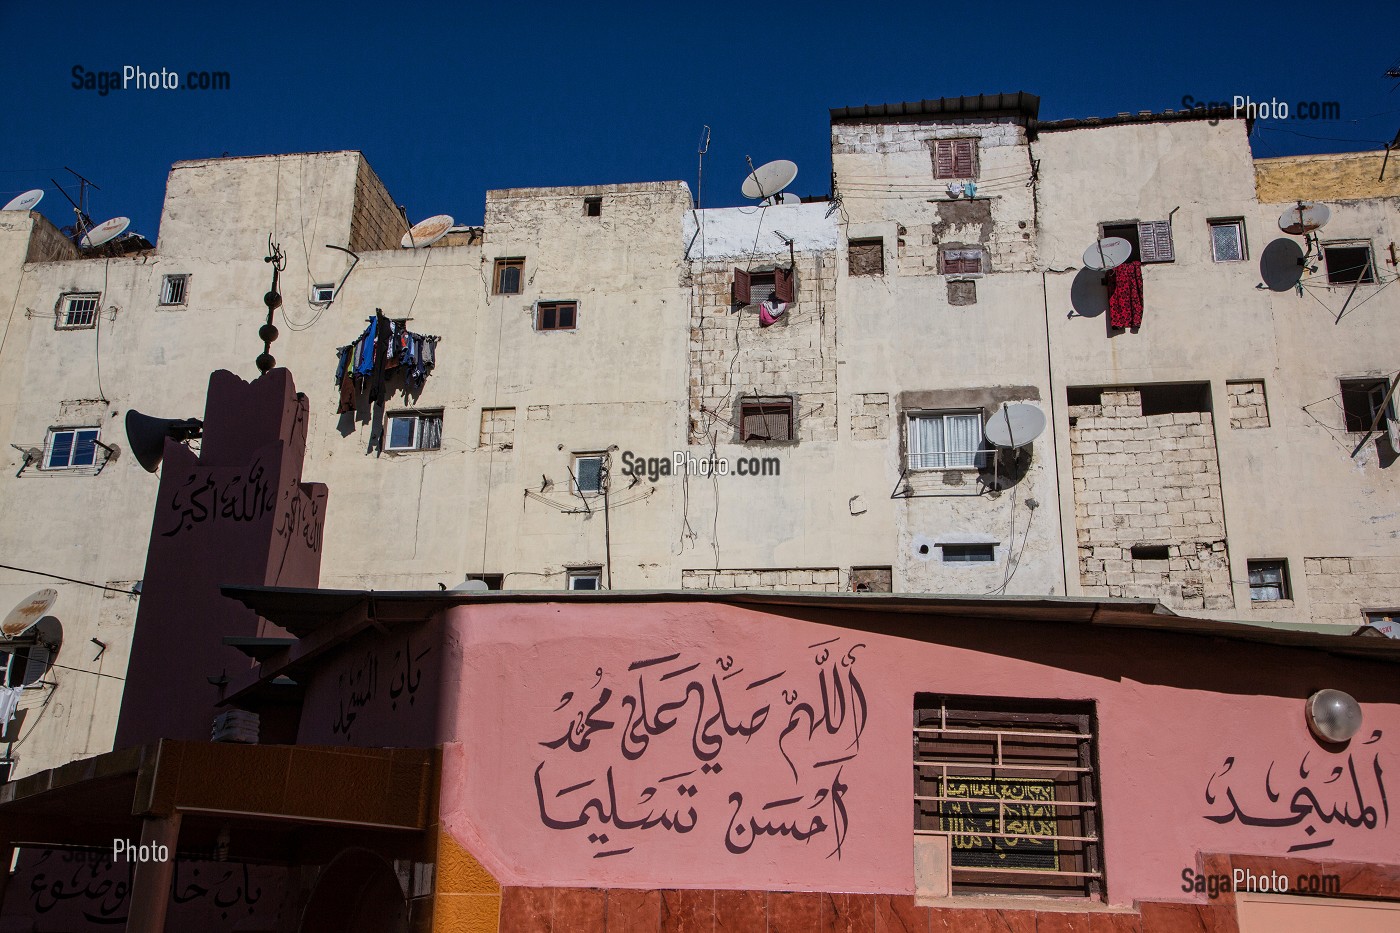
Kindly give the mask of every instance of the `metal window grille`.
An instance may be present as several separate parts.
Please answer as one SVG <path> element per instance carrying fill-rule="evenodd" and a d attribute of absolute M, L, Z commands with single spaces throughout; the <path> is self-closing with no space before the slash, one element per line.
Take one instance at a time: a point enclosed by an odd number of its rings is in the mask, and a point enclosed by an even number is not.
<path fill-rule="evenodd" d="M 74 294 L 65 297 L 62 311 L 56 324 L 56 329 L 81 329 L 95 327 L 100 299 L 100 294 Z"/>
<path fill-rule="evenodd" d="M 577 492 L 584 494 L 598 493 L 602 491 L 603 471 L 603 457 L 600 455 L 576 456 L 574 466 L 575 483 Z"/>
<path fill-rule="evenodd" d="M 913 740 L 915 834 L 949 837 L 954 893 L 1001 893 L 1090 896 L 1103 894 L 1100 819 L 1096 786 L 1094 722 L 1091 705 L 1043 701 L 923 695 L 918 696 Z"/>
<path fill-rule="evenodd" d="M 186 305 L 188 275 L 166 275 L 163 280 L 161 305 Z"/>
<path fill-rule="evenodd" d="M 1239 261 L 1244 259 L 1243 221 L 1211 221 L 1210 230 L 1213 262 Z"/>
<path fill-rule="evenodd" d="M 742 402 L 740 408 L 741 440 L 745 442 L 752 441 L 789 441 L 793 439 L 793 401 L 790 397 L 789 398 L 759 399 Z"/>

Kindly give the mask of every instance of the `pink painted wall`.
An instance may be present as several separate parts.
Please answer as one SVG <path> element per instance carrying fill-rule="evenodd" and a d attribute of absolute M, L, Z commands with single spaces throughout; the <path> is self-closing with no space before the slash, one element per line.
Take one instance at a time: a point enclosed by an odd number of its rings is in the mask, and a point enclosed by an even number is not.
<path fill-rule="evenodd" d="M 1400 696 L 1394 667 L 1310 652 L 1196 637 L 1040 623 L 960 622 L 906 616 L 827 612 L 769 614 L 723 604 L 497 604 L 456 608 L 448 613 L 445 668 L 443 824 L 503 881 L 511 884 L 912 892 L 913 888 L 911 730 L 916 692 L 1097 701 L 1104 852 L 1110 901 L 1183 900 L 1182 873 L 1202 850 L 1281 855 L 1295 845 L 1332 842 L 1303 856 L 1400 863 L 1400 811 L 1392 818 L 1381 786 L 1397 766 Z M 1303 720 L 1303 697 L 1323 685 L 1348 690 L 1364 704 L 1364 729 L 1345 751 L 1328 751 L 1310 737 Z M 1246 821 L 1282 819 L 1292 825 L 1246 825 Z"/>

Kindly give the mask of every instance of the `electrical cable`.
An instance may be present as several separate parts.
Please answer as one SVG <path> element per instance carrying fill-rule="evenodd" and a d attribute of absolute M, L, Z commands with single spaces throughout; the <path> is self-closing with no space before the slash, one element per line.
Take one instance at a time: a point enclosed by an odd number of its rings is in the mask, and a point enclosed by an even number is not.
<path fill-rule="evenodd" d="M 94 583 L 60 575 L 0 563 L 0 568 L 44 577 L 94 588 L 106 591 L 135 596 L 140 596 L 141 592 L 134 590 L 126 590 Z"/>

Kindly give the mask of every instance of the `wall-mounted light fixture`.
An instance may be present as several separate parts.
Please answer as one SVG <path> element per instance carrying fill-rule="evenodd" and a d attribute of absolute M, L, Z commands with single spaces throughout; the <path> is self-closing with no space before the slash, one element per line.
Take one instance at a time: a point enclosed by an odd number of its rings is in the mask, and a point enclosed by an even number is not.
<path fill-rule="evenodd" d="M 1321 740 L 1332 743 L 1346 742 L 1360 730 L 1362 719 L 1362 711 L 1356 700 L 1347 693 L 1333 689 L 1323 689 L 1310 696 L 1306 702 L 1306 719 L 1311 732 Z"/>

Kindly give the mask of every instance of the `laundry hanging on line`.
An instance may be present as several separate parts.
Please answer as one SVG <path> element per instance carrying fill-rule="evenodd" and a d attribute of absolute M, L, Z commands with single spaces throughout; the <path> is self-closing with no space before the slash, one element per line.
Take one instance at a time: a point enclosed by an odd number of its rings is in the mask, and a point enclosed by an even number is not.
<path fill-rule="evenodd" d="M 1141 325 L 1144 307 L 1143 294 L 1142 265 L 1140 261 L 1132 260 L 1107 271 L 1106 278 L 1109 289 L 1109 324 L 1114 329 L 1136 328 Z"/>
<path fill-rule="evenodd" d="M 356 341 L 338 349 L 335 382 L 338 392 L 337 414 L 353 411 L 363 395 L 373 402 L 387 398 L 386 383 L 391 374 L 402 372 L 405 392 L 416 392 L 421 390 L 434 367 L 436 346 L 441 337 L 434 335 L 424 335 L 409 331 L 404 322 L 388 319 L 377 309 L 374 317 L 368 319 L 368 325 Z"/>

